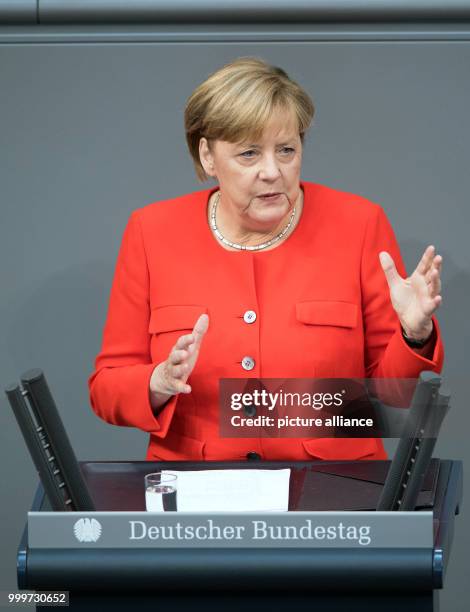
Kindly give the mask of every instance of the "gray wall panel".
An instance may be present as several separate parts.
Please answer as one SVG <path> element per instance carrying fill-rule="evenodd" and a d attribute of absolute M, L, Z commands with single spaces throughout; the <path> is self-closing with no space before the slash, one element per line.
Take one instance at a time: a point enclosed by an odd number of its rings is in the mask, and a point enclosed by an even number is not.
<path fill-rule="evenodd" d="M 470 0 L 448 0 L 444 3 L 437 0 L 411 0 L 398 2 L 394 0 L 371 0 L 367 1 L 351 0 L 293 0 L 287 4 L 284 0 L 239 0 L 235 3 L 231 0 L 134 0 L 128 3 L 117 0 L 0 0 L 0 23 L 31 21 L 33 15 L 39 24 L 58 23 L 159 23 L 230 22 L 293 22 L 364 21 L 442 21 L 468 19 L 470 15 Z"/>
<path fill-rule="evenodd" d="M 0 0 L 0 24 L 7 23 L 13 24 L 14 23 L 18 24 L 31 23 L 37 23 L 37 0 Z"/>
<path fill-rule="evenodd" d="M 287 3 L 283 0 L 239 0 L 235 3 L 230 0 L 135 0 L 131 3 L 124 3 L 113 0 L 39 0 L 40 19 L 42 23 L 97 22 L 117 23 L 122 22 L 178 22 L 191 23 L 195 21 L 210 22 L 268 22 L 317 21 L 412 20 L 448 20 L 469 18 L 470 6 L 468 0 L 451 0 L 445 3 L 426 0 L 416 0 L 405 2 L 398 2 L 391 0 L 360 2 L 356 0 L 292 0 Z"/>
<path fill-rule="evenodd" d="M 367 42 L 375 44 L 380 41 L 397 42 L 461 42 L 470 40 L 470 22 L 463 22 L 425 24 L 419 23 L 361 24 L 339 23 L 317 24 L 300 23 L 294 24 L 247 24 L 242 27 L 236 24 L 197 24 L 145 25 L 139 24 L 121 25 L 49 25 L 38 27 L 11 26 L 0 29 L 0 44 L 17 44 L 30 45 L 68 43 L 88 44 L 93 43 L 105 44 L 110 43 L 196 43 L 200 44 L 213 43 L 266 43 L 277 44 L 289 42 L 299 43 L 322 42 L 328 43 L 353 42 Z"/>
<path fill-rule="evenodd" d="M 257 55 L 283 67 L 312 93 L 318 114 L 306 146 L 303 178 L 361 194 L 382 204 L 394 227 L 409 270 L 428 243 L 435 243 L 444 257 L 443 305 L 438 314 L 446 344 L 447 358 L 444 375 L 454 399 L 435 454 L 444 458 L 468 459 L 467 352 L 470 340 L 467 314 L 470 310 L 469 193 L 470 126 L 468 121 L 470 44 L 464 40 L 343 40 L 325 37 L 318 40 L 214 43 L 203 42 L 122 44 L 100 42 L 23 44 L 16 42 L 0 45 L 0 182 L 2 189 L 0 236 L 0 273 L 3 288 L 0 303 L 0 368 L 3 387 L 31 366 L 45 369 L 79 459 L 143 459 L 148 437 L 141 432 L 111 426 L 99 421 L 89 408 L 86 381 L 99 347 L 115 259 L 124 227 L 130 211 L 147 203 L 205 187 L 196 182 L 184 142 L 183 105 L 194 87 L 214 69 L 239 55 Z M 3 495 L 1 526 L 3 547 L 0 590 L 15 588 L 15 550 L 37 478 L 10 410 L 3 398 L 0 419 Z M 470 603 L 466 573 L 470 531 L 466 508 L 458 520 L 452 559 L 442 598 L 442 611 L 463 612 Z"/>
<path fill-rule="evenodd" d="M 356 0 L 292 0 L 287 3 L 283 0 L 239 0 L 235 3 L 231 0 L 143 0 L 135 0 L 131 3 L 124 3 L 113 0 L 39 0 L 39 9 L 42 23 L 61 22 L 127 22 L 152 20 L 158 23 L 167 22 L 180 22 L 191 23 L 195 21 L 214 22 L 276 22 L 303 21 L 382 20 L 464 19 L 469 17 L 470 7 L 468 0 L 450 0 L 444 4 L 438 1 L 416 0 L 401 3 L 394 0 L 386 0 L 363 2 Z"/>

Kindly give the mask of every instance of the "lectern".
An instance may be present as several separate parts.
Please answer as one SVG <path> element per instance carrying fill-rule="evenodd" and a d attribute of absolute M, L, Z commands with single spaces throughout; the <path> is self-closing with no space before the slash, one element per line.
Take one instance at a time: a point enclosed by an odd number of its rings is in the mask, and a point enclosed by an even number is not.
<path fill-rule="evenodd" d="M 422 485 L 416 510 L 410 516 L 433 513 L 428 545 L 357 547 L 344 542 L 340 547 L 324 548 L 292 546 L 264 547 L 195 547 L 189 543 L 181 547 L 83 547 L 31 546 L 26 526 L 18 551 L 18 586 L 23 589 L 70 591 L 70 610 L 153 610 L 157 607 L 180 611 L 196 607 L 212 611 L 234 611 L 249 607 L 256 610 L 289 610 L 296 604 L 322 610 L 438 611 L 438 591 L 442 588 L 453 536 L 454 518 L 458 513 L 462 495 L 462 462 L 432 459 Z M 55 513 L 73 521 L 92 516 L 105 517 L 108 512 L 117 511 L 127 517 L 140 516 L 145 509 L 143 474 L 160 469 L 291 468 L 289 515 L 309 513 L 318 518 L 323 511 L 348 519 L 375 510 L 389 467 L 389 461 L 323 462 L 267 462 L 219 463 L 81 462 L 81 470 L 94 500 L 96 512 Z M 50 507 L 40 485 L 31 510 L 46 517 Z M 406 513 L 371 513 L 388 517 L 391 521 L 399 517 L 406 521 Z M 29 514 L 30 521 L 38 514 Z"/>
<path fill-rule="evenodd" d="M 156 605 L 182 611 L 194 604 L 207 610 L 238 610 L 249 605 L 257 609 L 282 610 L 297 604 L 321 609 L 359 611 L 369 610 L 436 611 L 452 541 L 454 519 L 462 499 L 462 462 L 430 459 L 440 424 L 448 406 L 449 394 L 439 392 L 440 378 L 433 373 L 421 373 L 406 422 L 406 427 L 391 467 L 388 461 L 234 462 L 94 462 L 78 463 L 42 371 L 34 369 L 22 376 L 22 388 L 12 384 L 6 392 L 48 495 L 39 486 L 18 551 L 18 588 L 42 591 L 69 591 L 71 610 L 128 610 L 134 606 L 152 611 Z M 288 513 L 254 513 L 145 513 L 144 474 L 160 470 L 252 469 L 258 467 L 265 469 L 290 468 Z M 239 541 L 219 537 L 217 533 L 231 533 L 235 521 Z M 186 538 L 186 534 L 205 534 L 208 530 L 216 536 Z M 156 537 L 164 528 L 174 537 Z"/>

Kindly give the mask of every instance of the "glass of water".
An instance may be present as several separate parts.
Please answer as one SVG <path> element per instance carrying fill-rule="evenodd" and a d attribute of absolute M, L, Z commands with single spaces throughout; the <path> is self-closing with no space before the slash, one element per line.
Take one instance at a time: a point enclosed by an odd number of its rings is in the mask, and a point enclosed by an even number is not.
<path fill-rule="evenodd" d="M 177 475 L 171 472 L 162 471 L 145 475 L 145 488 L 146 510 L 154 512 L 173 511 L 177 511 Z"/>

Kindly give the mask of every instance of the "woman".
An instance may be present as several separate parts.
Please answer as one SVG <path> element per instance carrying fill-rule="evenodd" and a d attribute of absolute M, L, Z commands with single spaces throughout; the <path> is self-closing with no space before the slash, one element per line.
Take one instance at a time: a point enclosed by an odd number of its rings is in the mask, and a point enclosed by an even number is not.
<path fill-rule="evenodd" d="M 127 225 L 116 267 L 102 347 L 89 382 L 91 403 L 97 415 L 112 424 L 137 427 L 150 433 L 147 460 L 239 460 L 250 457 L 271 460 L 349 459 L 383 459 L 387 457 L 380 439 L 232 439 L 219 437 L 218 383 L 220 378 L 417 377 L 422 370 L 442 370 L 443 349 L 434 313 L 441 302 L 441 258 L 429 245 L 412 275 L 407 278 L 393 231 L 380 207 L 358 196 L 300 180 L 303 143 L 315 110 L 307 93 L 281 70 L 254 58 L 241 58 L 215 72 L 191 94 L 185 110 L 186 139 L 199 179 L 214 177 L 218 186 L 150 205 L 133 212 Z"/>

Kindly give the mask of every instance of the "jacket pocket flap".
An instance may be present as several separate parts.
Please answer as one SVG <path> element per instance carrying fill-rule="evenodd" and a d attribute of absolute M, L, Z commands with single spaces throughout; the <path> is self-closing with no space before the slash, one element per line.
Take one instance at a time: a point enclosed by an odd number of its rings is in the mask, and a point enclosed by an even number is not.
<path fill-rule="evenodd" d="M 149 327 L 149 334 L 179 330 L 192 330 L 199 316 L 203 314 L 207 313 L 207 307 L 198 305 L 173 305 L 154 308 L 151 312 Z"/>
<path fill-rule="evenodd" d="M 305 450 L 310 456 L 324 460 L 354 460 L 372 456 L 378 453 L 378 446 L 375 438 L 357 438 L 353 439 L 337 438 L 316 438 L 318 439 L 301 440 Z"/>
<path fill-rule="evenodd" d="M 356 304 L 348 302 L 330 301 L 311 301 L 307 302 L 301 302 L 296 304 L 296 315 L 298 320 L 304 323 L 316 325 L 329 325 L 352 328 L 356 326 L 357 322 L 357 312 L 358 308 Z"/>

